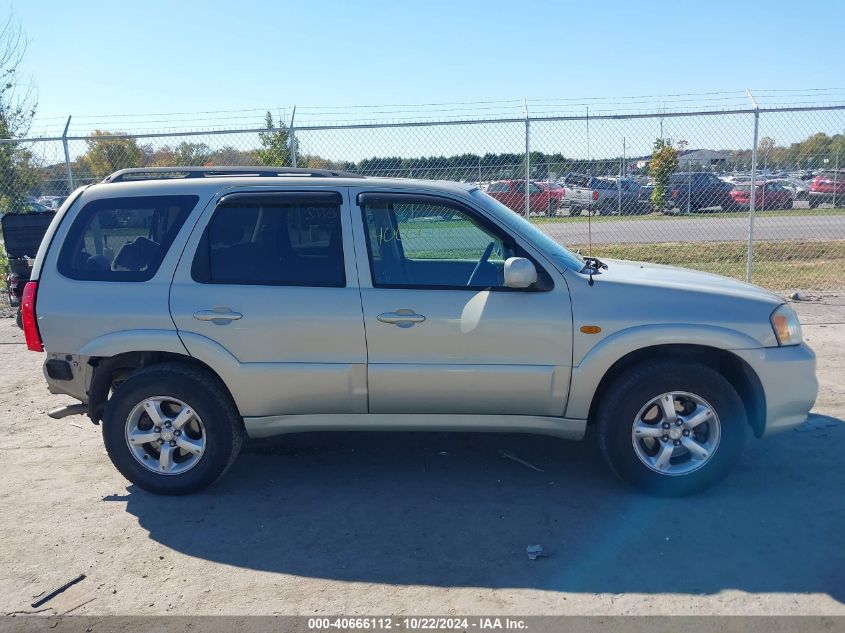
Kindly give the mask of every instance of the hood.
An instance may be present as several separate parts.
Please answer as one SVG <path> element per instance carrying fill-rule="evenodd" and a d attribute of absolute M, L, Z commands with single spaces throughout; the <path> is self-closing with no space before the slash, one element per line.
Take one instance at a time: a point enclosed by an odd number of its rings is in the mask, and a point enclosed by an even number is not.
<path fill-rule="evenodd" d="M 603 271 L 601 276 L 610 281 L 617 281 L 629 284 L 732 297 L 769 303 L 774 307 L 784 303 L 784 299 L 772 292 L 745 282 L 720 275 L 672 266 L 622 260 L 605 260 L 608 264 L 608 269 Z"/>
<path fill-rule="evenodd" d="M 604 260 L 609 268 L 594 276 L 594 285 L 590 287 L 587 275 L 579 274 L 569 285 L 575 332 L 584 324 L 598 324 L 602 328 L 599 336 L 575 336 L 573 352 L 576 365 L 599 342 L 624 330 L 632 331 L 642 327 L 650 327 L 655 334 L 655 343 L 660 343 L 661 325 L 674 332 L 680 329 L 693 332 L 718 328 L 725 332 L 724 343 L 738 349 L 777 345 L 770 322 L 771 312 L 785 301 L 778 295 L 753 285 L 718 275 L 670 266 L 618 260 Z M 669 342 L 687 342 L 686 334 L 680 339 Z"/>

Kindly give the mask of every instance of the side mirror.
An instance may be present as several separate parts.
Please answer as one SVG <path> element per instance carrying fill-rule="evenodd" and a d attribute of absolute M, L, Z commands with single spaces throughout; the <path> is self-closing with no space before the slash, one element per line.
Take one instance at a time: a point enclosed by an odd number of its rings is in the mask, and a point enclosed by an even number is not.
<path fill-rule="evenodd" d="M 537 282 L 537 272 L 533 263 L 529 260 L 525 258 L 515 257 L 511 257 L 504 262 L 504 283 L 506 287 L 513 288 L 528 288 Z"/>

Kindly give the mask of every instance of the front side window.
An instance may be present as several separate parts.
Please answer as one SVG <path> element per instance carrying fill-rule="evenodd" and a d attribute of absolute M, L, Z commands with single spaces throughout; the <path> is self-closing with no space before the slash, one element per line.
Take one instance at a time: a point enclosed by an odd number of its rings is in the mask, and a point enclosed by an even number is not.
<path fill-rule="evenodd" d="M 340 200 L 295 200 L 251 198 L 247 195 L 228 202 L 224 199 L 215 210 L 199 244 L 192 267 L 192 276 L 196 282 L 217 284 L 339 287 L 346 286 L 341 227 Z"/>
<path fill-rule="evenodd" d="M 198 201 L 198 196 L 145 196 L 104 199 L 90 202 L 79 212 L 68 233 L 58 258 L 58 271 L 68 278 L 90 281 L 148 281 L 154 276 L 180 228 Z"/>
<path fill-rule="evenodd" d="M 525 256 L 512 240 L 459 205 L 433 198 L 375 197 L 361 201 L 362 211 L 368 237 L 368 248 L 374 287 L 424 287 L 454 289 L 504 288 L 504 260 L 514 256 Z"/>

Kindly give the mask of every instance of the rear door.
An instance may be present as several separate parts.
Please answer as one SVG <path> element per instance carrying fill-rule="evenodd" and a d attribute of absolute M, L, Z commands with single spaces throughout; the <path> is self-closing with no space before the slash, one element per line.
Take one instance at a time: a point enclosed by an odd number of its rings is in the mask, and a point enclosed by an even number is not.
<path fill-rule="evenodd" d="M 182 340 L 191 353 L 201 359 L 210 356 L 234 366 L 231 371 L 243 416 L 262 416 L 304 413 L 366 413 L 366 348 L 345 189 L 318 188 L 278 191 L 253 188 L 218 195 L 206 208 L 187 245 L 176 272 L 170 292 L 171 311 Z"/>

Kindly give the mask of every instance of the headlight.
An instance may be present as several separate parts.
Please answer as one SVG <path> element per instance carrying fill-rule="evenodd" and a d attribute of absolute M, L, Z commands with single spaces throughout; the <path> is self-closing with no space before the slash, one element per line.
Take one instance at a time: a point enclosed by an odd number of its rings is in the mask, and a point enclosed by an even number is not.
<path fill-rule="evenodd" d="M 803 339 L 800 322 L 797 314 L 789 305 L 783 304 L 773 311 L 770 320 L 779 345 L 784 346 L 801 344 Z"/>

